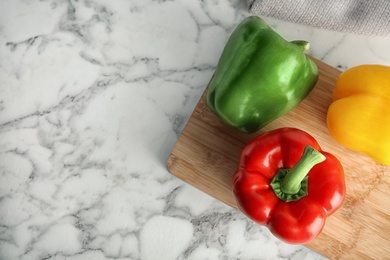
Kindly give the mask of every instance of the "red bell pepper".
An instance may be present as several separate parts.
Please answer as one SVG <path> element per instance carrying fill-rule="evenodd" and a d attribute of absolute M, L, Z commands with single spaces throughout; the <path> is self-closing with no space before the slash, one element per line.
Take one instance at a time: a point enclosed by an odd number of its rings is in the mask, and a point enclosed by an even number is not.
<path fill-rule="evenodd" d="M 266 225 L 275 236 L 288 243 L 295 244 L 305 244 L 316 238 L 321 232 L 324 226 L 326 218 L 337 210 L 343 203 L 346 191 L 344 172 L 341 164 L 336 157 L 329 153 L 322 151 L 317 141 L 307 133 L 301 130 L 293 128 L 281 128 L 260 135 L 246 145 L 241 152 L 239 166 L 233 177 L 233 191 L 237 204 L 241 211 L 254 221 L 262 225 Z"/>

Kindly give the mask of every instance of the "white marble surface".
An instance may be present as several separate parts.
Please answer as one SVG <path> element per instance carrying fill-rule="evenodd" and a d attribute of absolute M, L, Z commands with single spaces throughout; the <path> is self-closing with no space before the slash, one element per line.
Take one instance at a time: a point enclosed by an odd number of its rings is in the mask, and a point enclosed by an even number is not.
<path fill-rule="evenodd" d="M 304 247 L 284 244 L 272 236 L 266 228 L 255 225 L 239 212 L 229 207 L 175 178 L 166 169 L 167 158 L 214 70 L 219 56 L 230 32 L 248 14 L 243 0 L 167 1 L 135 0 L 130 1 L 76 0 L 45 0 L 41 1 L 1 0 L 0 5 L 0 259 L 266 259 L 323 259 L 319 255 Z M 264 19 L 288 40 L 307 38 L 311 43 L 311 55 L 343 70 L 354 65 L 365 63 L 377 63 L 390 65 L 390 39 L 341 34 L 292 24 L 269 18 Z"/>

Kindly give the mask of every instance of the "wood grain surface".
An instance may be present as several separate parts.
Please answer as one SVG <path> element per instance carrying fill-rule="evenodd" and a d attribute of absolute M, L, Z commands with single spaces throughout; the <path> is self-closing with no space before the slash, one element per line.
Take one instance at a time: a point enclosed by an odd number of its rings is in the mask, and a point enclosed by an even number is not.
<path fill-rule="evenodd" d="M 323 150 L 333 153 L 341 161 L 345 172 L 347 188 L 347 194 L 344 204 L 335 214 L 328 218 L 325 226 L 319 237 L 306 246 L 331 259 L 390 259 L 390 168 L 379 164 L 364 155 L 341 146 L 333 139 L 328 131 L 326 123 L 326 113 L 331 101 L 331 96 L 335 82 L 341 72 L 333 67 L 313 58 L 320 70 L 320 75 L 318 83 L 306 99 L 296 108 L 273 122 L 258 132 L 250 135 L 243 134 L 226 125 L 209 110 L 205 100 L 207 88 L 200 99 L 187 124 L 171 153 L 167 165 L 169 170 L 172 174 L 221 201 L 237 209 L 232 193 L 231 186 L 232 176 L 237 167 L 240 152 L 244 145 L 260 133 L 281 127 L 294 127 L 304 130 L 317 139 Z"/>

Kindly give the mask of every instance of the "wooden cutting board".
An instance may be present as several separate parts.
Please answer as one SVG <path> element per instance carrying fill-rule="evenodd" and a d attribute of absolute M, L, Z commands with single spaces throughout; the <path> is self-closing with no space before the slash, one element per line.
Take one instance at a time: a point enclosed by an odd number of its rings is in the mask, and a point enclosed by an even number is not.
<path fill-rule="evenodd" d="M 333 67 L 313 58 L 319 67 L 320 75 L 318 83 L 306 99 L 297 107 L 284 116 L 271 123 L 257 133 L 250 135 L 243 134 L 226 125 L 209 110 L 206 104 L 206 88 L 180 137 L 172 151 L 167 164 L 169 170 L 172 174 L 221 201 L 237 209 L 232 193 L 231 186 L 232 176 L 237 167 L 240 152 L 244 145 L 260 133 L 281 127 L 294 127 L 304 130 L 317 139 L 323 150 L 330 152 L 339 158 L 345 170 L 347 189 L 347 194 L 344 204 L 335 214 L 328 218 L 325 226 L 319 237 L 306 246 L 331 259 L 390 259 L 390 168 L 376 163 L 366 156 L 348 149 L 340 145 L 333 139 L 328 131 L 326 123 L 326 115 L 327 109 L 331 102 L 331 96 L 335 82 L 341 72 Z"/>

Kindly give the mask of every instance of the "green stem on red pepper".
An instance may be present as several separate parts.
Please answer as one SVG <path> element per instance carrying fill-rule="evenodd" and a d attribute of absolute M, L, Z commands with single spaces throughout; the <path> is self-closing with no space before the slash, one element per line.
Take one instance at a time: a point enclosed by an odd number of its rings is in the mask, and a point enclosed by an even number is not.
<path fill-rule="evenodd" d="M 307 195 L 308 183 L 308 179 L 307 175 L 310 171 L 315 165 L 324 161 L 327 158 L 317 150 L 310 146 L 306 146 L 302 156 L 296 165 L 291 169 L 280 169 L 271 182 L 271 186 L 275 193 L 278 198 L 287 202 L 297 200 Z"/>

